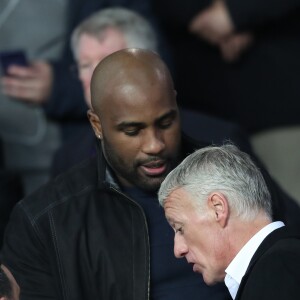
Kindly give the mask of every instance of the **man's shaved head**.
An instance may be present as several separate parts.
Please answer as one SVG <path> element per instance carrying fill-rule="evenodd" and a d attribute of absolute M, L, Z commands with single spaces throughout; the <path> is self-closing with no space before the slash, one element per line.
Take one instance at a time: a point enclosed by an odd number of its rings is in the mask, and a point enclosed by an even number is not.
<path fill-rule="evenodd" d="M 92 111 L 89 112 L 89 118 L 97 138 L 101 140 L 101 144 L 104 156 L 123 186 L 134 186 L 149 191 L 156 191 L 167 174 L 178 162 L 180 154 L 180 143 L 181 139 L 179 114 L 172 79 L 166 66 L 157 54 L 148 50 L 134 49 L 124 49 L 110 55 L 100 62 L 94 71 L 91 84 Z"/>
<path fill-rule="evenodd" d="M 155 82 L 159 81 L 162 83 L 167 85 L 171 92 L 174 90 L 172 78 L 166 65 L 156 53 L 152 51 L 134 48 L 119 50 L 108 56 L 99 63 L 93 74 L 91 84 L 91 92 L 92 108 L 100 117 L 103 106 L 107 100 L 109 100 L 114 93 L 125 93 L 137 88 L 140 89 L 151 90 L 151 86 L 153 86 Z"/>

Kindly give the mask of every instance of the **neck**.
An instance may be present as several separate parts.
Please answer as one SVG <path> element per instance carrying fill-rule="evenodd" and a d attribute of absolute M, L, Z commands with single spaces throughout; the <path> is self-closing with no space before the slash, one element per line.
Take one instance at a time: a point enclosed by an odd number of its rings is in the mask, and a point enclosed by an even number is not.
<path fill-rule="evenodd" d="M 237 254 L 251 238 L 263 228 L 272 222 L 266 215 L 265 213 L 260 213 L 252 220 L 247 221 L 236 218 L 232 221 L 231 228 L 229 236 L 231 248 L 231 257 L 234 258 Z"/>

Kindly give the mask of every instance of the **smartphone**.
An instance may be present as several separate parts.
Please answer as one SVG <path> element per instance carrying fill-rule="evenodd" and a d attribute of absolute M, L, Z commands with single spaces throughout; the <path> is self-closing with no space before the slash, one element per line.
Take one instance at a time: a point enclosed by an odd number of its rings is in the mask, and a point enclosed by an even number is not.
<path fill-rule="evenodd" d="M 0 52 L 0 65 L 2 73 L 2 74 L 7 75 L 8 75 L 8 70 L 9 66 L 14 65 L 24 66 L 28 66 L 28 60 L 27 60 L 25 52 L 22 50 L 16 50 L 14 51 L 8 51 Z"/>

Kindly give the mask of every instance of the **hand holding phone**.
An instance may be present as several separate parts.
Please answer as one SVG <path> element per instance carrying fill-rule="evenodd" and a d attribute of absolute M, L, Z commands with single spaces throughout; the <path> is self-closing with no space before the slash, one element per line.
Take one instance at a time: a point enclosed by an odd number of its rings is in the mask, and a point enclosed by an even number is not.
<path fill-rule="evenodd" d="M 8 71 L 9 67 L 12 65 L 24 66 L 28 66 L 29 65 L 24 51 L 20 50 L 16 50 L 14 51 L 10 51 L 0 52 L 0 64 L 2 72 L 3 75 L 9 76 Z"/>
<path fill-rule="evenodd" d="M 27 66 L 20 66 L 14 65 L 14 67 L 10 67 L 8 76 L 3 76 L 0 81 L 1 85 L 1 92 L 6 95 L 17 99 L 26 101 L 34 103 L 45 103 L 49 99 L 51 92 L 52 88 L 53 76 L 52 66 L 48 62 L 44 61 L 33 61 Z"/>

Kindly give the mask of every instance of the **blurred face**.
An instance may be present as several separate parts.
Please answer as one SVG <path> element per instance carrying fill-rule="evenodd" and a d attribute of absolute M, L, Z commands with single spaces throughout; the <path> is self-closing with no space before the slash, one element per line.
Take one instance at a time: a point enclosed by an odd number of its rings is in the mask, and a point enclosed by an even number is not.
<path fill-rule="evenodd" d="M 172 192 L 167 199 L 164 204 L 165 215 L 169 223 L 174 230 L 175 234 L 174 241 L 174 255 L 178 258 L 186 257 L 187 262 L 193 264 L 193 270 L 202 274 L 206 284 L 211 285 L 224 280 L 225 274 L 225 270 L 227 266 L 225 256 L 225 242 L 220 233 L 217 223 L 215 222 L 214 213 L 208 209 L 200 213 L 193 204 L 191 196 L 182 188 Z"/>
<path fill-rule="evenodd" d="M 105 100 L 107 104 L 103 109 L 100 120 L 101 127 L 96 129 L 100 131 L 102 138 L 102 146 L 105 157 L 121 182 L 125 186 L 136 186 L 142 189 L 150 191 L 156 191 L 165 177 L 177 163 L 179 158 L 181 137 L 179 116 L 175 96 L 175 91 L 166 86 L 165 83 L 158 81 L 148 85 L 125 85 L 115 86 L 113 94 L 109 95 L 109 101 Z"/>
<path fill-rule="evenodd" d="M 103 58 L 112 53 L 121 49 L 126 48 L 126 43 L 122 34 L 117 29 L 109 28 L 104 32 L 103 36 L 99 39 L 90 35 L 82 34 L 80 38 L 78 43 L 77 56 L 77 62 L 79 73 L 79 77 L 83 87 L 86 102 L 90 108 L 90 85 L 92 74 L 94 70 L 97 65 Z"/>

